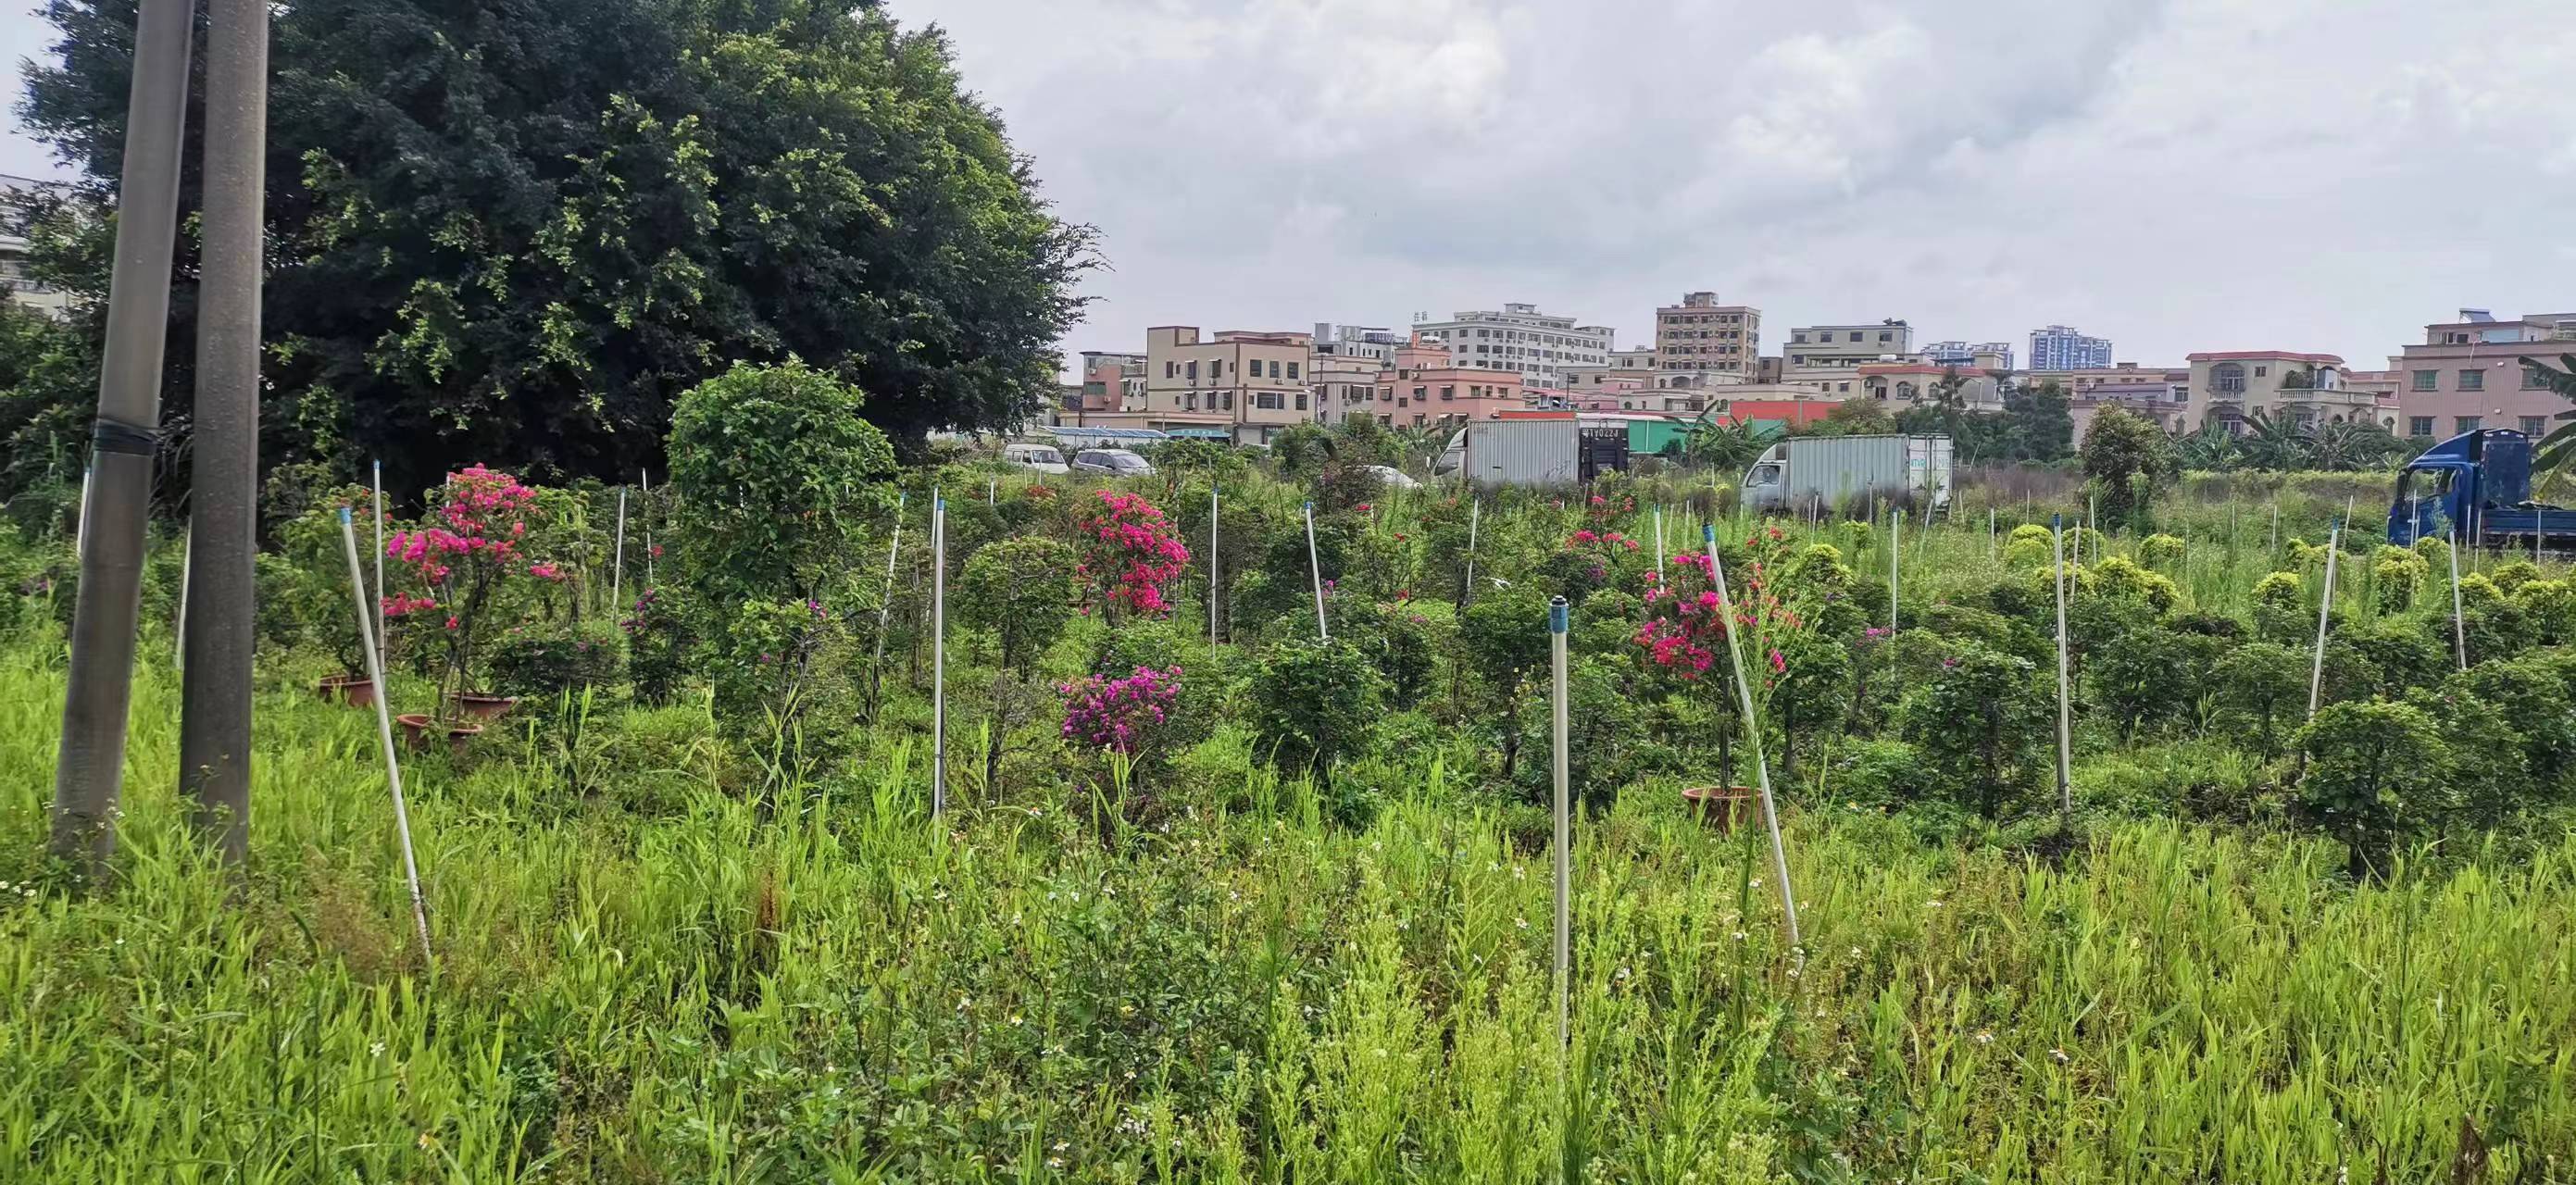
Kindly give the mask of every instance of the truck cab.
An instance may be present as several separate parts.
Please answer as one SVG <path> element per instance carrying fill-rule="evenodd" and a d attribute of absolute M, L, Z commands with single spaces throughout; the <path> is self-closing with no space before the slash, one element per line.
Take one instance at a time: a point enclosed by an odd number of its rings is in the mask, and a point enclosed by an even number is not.
<path fill-rule="evenodd" d="M 2532 501 L 2531 489 L 2534 448 L 2530 436 L 2510 429 L 2482 429 L 2446 439 L 2410 462 L 2398 475 L 2388 519 L 2388 541 L 2406 547 L 2423 538 L 2458 538 L 2472 546 L 2503 546 L 2519 540 L 2563 545 L 2576 541 L 2576 513 Z"/>

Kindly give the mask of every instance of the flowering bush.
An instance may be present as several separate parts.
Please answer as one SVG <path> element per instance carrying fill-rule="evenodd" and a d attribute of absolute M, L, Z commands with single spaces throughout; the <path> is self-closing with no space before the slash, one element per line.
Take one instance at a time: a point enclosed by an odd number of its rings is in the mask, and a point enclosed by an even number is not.
<path fill-rule="evenodd" d="M 1633 638 L 1656 664 L 1691 680 L 1705 673 L 1719 660 L 1715 649 L 1724 645 L 1729 632 L 1706 552 L 1685 552 L 1668 558 L 1665 572 L 1645 597 L 1647 616 Z M 1743 601 L 1732 605 L 1735 623 L 1752 631 L 1754 648 L 1746 657 L 1769 668 L 1766 680 L 1785 671 L 1785 656 L 1768 641 L 1773 631 L 1801 629 L 1804 619 L 1767 586 L 1768 569 L 1761 561 L 1752 561 Z"/>
<path fill-rule="evenodd" d="M 1096 587 L 1105 603 L 1159 616 L 1174 607 L 1164 594 L 1163 584 L 1178 578 L 1192 556 L 1161 511 L 1139 496 L 1105 490 L 1098 492 L 1102 510 L 1081 520 L 1080 530 L 1084 540 L 1083 560 L 1076 570 Z"/>
<path fill-rule="evenodd" d="M 1114 677 L 1096 675 L 1058 686 L 1066 701 L 1061 734 L 1076 745 L 1133 757 L 1149 747 L 1168 723 L 1181 692 L 1182 668 L 1176 665 L 1164 671 L 1138 665 L 1130 676 Z"/>
<path fill-rule="evenodd" d="M 537 491 L 508 474 L 478 464 L 451 474 L 433 497 L 427 524 L 415 530 L 397 531 L 386 541 L 386 556 L 409 569 L 420 587 L 417 593 L 389 589 L 382 606 L 387 619 L 421 619 L 437 622 L 442 607 L 448 662 L 442 680 L 455 679 L 457 691 L 469 690 L 479 672 L 474 663 L 479 621 L 507 580 L 542 569 L 541 579 L 556 579 L 552 564 L 530 562 L 522 550 L 536 513 Z"/>

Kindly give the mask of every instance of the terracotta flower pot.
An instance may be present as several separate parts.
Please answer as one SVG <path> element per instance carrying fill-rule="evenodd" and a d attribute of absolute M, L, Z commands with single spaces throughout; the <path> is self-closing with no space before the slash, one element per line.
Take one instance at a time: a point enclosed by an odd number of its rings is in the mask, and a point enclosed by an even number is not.
<path fill-rule="evenodd" d="M 395 722 L 405 731 L 408 747 L 417 750 L 427 750 L 433 736 L 443 735 L 452 754 L 462 754 L 472 739 L 484 730 L 481 724 L 455 721 L 440 723 L 423 714 L 403 714 L 395 717 Z"/>
<path fill-rule="evenodd" d="M 450 703 L 463 715 L 478 720 L 494 720 L 505 714 L 518 702 L 515 697 L 501 696 L 479 693 L 451 693 L 448 698 Z"/>
<path fill-rule="evenodd" d="M 375 683 L 365 676 L 345 673 L 324 677 L 316 683 L 317 696 L 326 701 L 335 701 L 354 707 L 369 707 L 375 703 Z"/>
<path fill-rule="evenodd" d="M 1758 790 L 1747 787 L 1699 787 L 1683 789 L 1682 794 L 1686 808 L 1701 821 L 1722 831 L 1729 831 L 1754 818 L 1759 805 Z"/>

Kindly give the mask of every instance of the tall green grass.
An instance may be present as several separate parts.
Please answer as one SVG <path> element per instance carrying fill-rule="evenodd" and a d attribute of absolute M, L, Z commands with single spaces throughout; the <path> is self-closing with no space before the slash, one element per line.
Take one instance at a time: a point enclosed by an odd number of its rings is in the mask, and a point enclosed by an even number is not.
<path fill-rule="evenodd" d="M 609 740 L 612 774 L 579 796 L 534 746 L 495 743 L 464 763 L 422 759 L 409 782 L 439 955 L 426 966 L 414 949 L 369 719 L 277 687 L 260 702 L 252 866 L 237 885 L 200 860 L 175 795 L 175 686 L 157 667 L 140 679 L 117 888 L 86 899 L 57 892 L 39 861 L 61 684 L 57 650 L 17 647 L 0 669 L 0 1179 L 15 1181 L 1287 1181 L 1780 1180 L 2286 1182 L 2447 1179 L 2470 1143 L 2491 1180 L 2561 1180 L 2576 1149 L 2576 843 L 2354 889 L 2331 846 L 2152 822 L 2105 829 L 2061 867 L 2002 852 L 1927 850 L 1875 816 L 1830 811 L 1789 820 L 1789 849 L 1810 947 L 1783 950 L 1764 861 L 1646 794 L 1578 827 L 1574 1049 L 1554 1050 L 1545 853 L 1422 767 L 1365 829 L 1323 826 L 1311 791 L 1247 771 L 1239 791 L 1187 799 L 1165 828 L 1102 824 L 1058 794 L 976 804 L 935 825 L 921 813 L 927 762 L 902 742 L 768 812 L 722 792 L 693 756 L 715 741 L 699 706 L 639 714 Z"/>

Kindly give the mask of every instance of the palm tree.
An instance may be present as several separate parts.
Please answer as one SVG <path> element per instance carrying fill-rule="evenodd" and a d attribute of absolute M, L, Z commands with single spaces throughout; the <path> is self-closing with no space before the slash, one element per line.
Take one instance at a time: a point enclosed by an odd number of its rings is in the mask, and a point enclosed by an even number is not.
<path fill-rule="evenodd" d="M 2272 416 L 2257 409 L 2246 417 L 2247 431 L 2241 439 L 2241 447 L 2245 463 L 2252 468 L 2271 470 L 2290 470 L 2304 467 L 2311 462 L 2313 436 L 2309 426 L 2292 419 Z"/>
<path fill-rule="evenodd" d="M 1693 428 L 1688 444 L 1689 454 L 1694 460 L 1732 474 L 1741 474 L 1770 446 L 1771 434 L 1756 430 L 1750 423 L 1704 420 Z"/>
<path fill-rule="evenodd" d="M 2243 456 L 2235 438 L 2227 433 L 2219 422 L 2205 422 L 2200 429 L 2182 438 L 2180 444 L 2183 465 L 2189 469 L 2220 472 L 2232 471 L 2242 463 Z"/>
<path fill-rule="evenodd" d="M 2545 488 L 2576 470 L 2576 408 L 2558 413 L 2553 417 L 2561 423 L 2538 443 L 2534 459 L 2538 487 Z M 2528 357 L 2518 359 L 2540 380 L 2541 387 L 2576 404 L 2576 354 L 2561 354 L 2560 369 Z"/>

